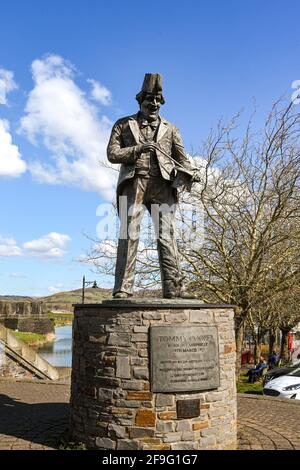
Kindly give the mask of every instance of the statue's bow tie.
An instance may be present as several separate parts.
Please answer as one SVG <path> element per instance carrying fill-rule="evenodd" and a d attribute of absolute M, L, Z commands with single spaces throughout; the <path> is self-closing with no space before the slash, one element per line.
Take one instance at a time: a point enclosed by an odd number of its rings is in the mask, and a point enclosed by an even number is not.
<path fill-rule="evenodd" d="M 141 126 L 142 128 L 150 126 L 152 129 L 156 129 L 158 125 L 158 121 L 150 122 L 146 121 L 142 121 L 141 124 Z"/>

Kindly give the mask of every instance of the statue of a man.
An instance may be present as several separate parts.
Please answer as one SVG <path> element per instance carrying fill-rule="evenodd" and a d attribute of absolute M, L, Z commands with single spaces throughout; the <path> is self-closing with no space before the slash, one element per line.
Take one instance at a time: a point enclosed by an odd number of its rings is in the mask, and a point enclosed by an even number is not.
<path fill-rule="evenodd" d="M 177 191 L 173 184 L 179 170 L 190 182 L 197 180 L 198 176 L 186 155 L 179 130 L 172 124 L 159 115 L 160 106 L 165 103 L 162 91 L 162 77 L 158 74 L 145 74 L 142 90 L 136 95 L 140 110 L 137 114 L 119 119 L 113 127 L 107 150 L 108 160 L 112 163 L 121 164 L 117 190 L 117 202 L 121 225 L 118 247 L 114 289 L 113 294 L 115 298 L 126 298 L 132 296 L 135 266 L 138 246 L 140 225 L 143 214 L 143 207 L 147 208 L 151 215 L 156 229 L 158 251 L 164 298 L 189 297 L 184 291 L 183 277 L 180 271 L 175 232 L 175 208 L 177 200 Z"/>

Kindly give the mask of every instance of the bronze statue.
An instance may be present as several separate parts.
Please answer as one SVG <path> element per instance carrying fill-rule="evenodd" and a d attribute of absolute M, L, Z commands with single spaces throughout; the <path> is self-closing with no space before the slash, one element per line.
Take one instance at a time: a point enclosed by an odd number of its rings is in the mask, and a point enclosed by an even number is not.
<path fill-rule="evenodd" d="M 180 271 L 175 233 L 175 225 L 174 221 L 177 198 L 176 182 L 179 176 L 184 178 L 186 186 L 190 186 L 193 181 L 200 181 L 197 171 L 193 169 L 186 155 L 179 130 L 172 124 L 159 115 L 160 106 L 165 103 L 162 91 L 162 77 L 158 74 L 145 74 L 142 90 L 136 95 L 140 110 L 137 114 L 119 119 L 113 127 L 107 150 L 108 160 L 112 163 L 121 164 L 117 190 L 117 202 L 121 225 L 118 247 L 114 289 L 113 294 L 115 298 L 126 298 L 132 296 L 135 266 L 139 237 L 139 231 L 144 206 L 150 213 L 154 222 L 157 226 L 157 243 L 164 298 L 189 297 L 184 290 L 183 277 Z M 155 223 L 152 208 L 158 208 L 159 215 Z M 127 204 L 125 210 L 121 210 L 124 199 Z"/>

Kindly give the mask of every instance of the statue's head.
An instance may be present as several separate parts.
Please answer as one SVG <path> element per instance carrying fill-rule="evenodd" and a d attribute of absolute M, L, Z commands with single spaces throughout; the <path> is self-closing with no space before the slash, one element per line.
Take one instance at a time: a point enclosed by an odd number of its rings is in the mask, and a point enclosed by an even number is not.
<path fill-rule="evenodd" d="M 160 106 L 165 103 L 164 98 L 162 94 L 162 76 L 159 74 L 146 73 L 144 79 L 142 90 L 135 96 L 140 106 L 140 110 L 144 117 L 149 121 L 156 120 L 159 114 Z"/>

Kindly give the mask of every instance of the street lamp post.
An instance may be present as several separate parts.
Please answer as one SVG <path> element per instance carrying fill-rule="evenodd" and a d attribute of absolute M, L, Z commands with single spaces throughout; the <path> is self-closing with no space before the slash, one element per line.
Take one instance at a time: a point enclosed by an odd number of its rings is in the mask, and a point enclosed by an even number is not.
<path fill-rule="evenodd" d="M 92 285 L 92 288 L 98 288 L 97 283 L 96 281 L 86 281 L 85 279 L 85 275 L 83 276 L 82 291 L 82 304 L 84 304 L 85 296 L 85 287 L 91 285 Z"/>

